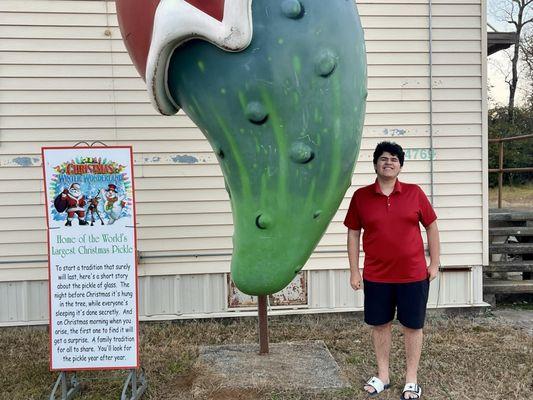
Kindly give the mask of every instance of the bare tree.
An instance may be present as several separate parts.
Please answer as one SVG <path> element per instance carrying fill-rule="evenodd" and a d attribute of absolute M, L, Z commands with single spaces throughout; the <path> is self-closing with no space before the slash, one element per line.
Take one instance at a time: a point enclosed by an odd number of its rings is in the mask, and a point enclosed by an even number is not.
<path fill-rule="evenodd" d="M 522 40 L 521 45 L 522 59 L 525 70 L 526 77 L 529 83 L 528 90 L 526 94 L 526 99 L 529 107 L 533 107 L 533 34 L 527 34 Z"/>
<path fill-rule="evenodd" d="M 522 49 L 521 45 L 528 30 L 528 26 L 533 20 L 533 0 L 503 0 L 499 5 L 499 13 L 504 21 L 512 25 L 516 33 L 516 40 L 510 54 L 511 72 L 506 81 L 509 87 L 509 93 L 508 110 L 509 120 L 513 120 L 514 116 L 515 99 L 519 78 L 519 68 L 521 63 Z"/>

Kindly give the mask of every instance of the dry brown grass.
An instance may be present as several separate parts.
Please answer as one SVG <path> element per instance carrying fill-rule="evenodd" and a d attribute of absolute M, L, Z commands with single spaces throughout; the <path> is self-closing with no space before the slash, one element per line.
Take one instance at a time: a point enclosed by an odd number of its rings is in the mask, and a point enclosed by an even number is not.
<path fill-rule="evenodd" d="M 529 208 L 533 207 L 533 183 L 519 186 L 504 186 L 502 192 L 502 208 Z M 498 188 L 489 188 L 489 206 L 496 209 L 498 200 Z"/>
<path fill-rule="evenodd" d="M 227 389 L 216 375 L 195 363 L 198 345 L 256 342 L 256 321 L 252 319 L 207 321 L 185 321 L 173 323 L 141 323 L 141 361 L 149 381 L 149 389 L 144 398 L 148 400 L 186 399 L 241 400 L 365 399 L 360 384 L 376 370 L 368 330 L 360 320 L 352 315 L 323 315 L 318 316 L 276 317 L 270 320 L 271 342 L 323 339 L 354 388 L 326 393 L 298 393 L 274 391 L 261 388 L 243 391 Z M 429 318 L 419 375 L 425 399 L 533 399 L 533 338 L 521 330 L 497 322 L 489 316 L 475 318 L 461 317 L 451 318 L 435 317 Z M 0 399 L 20 400 L 45 399 L 56 376 L 48 371 L 48 335 L 44 329 L 10 328 L 0 330 Z M 83 394 L 77 398 L 83 400 L 118 399 L 124 372 L 83 372 L 78 375 L 84 383 Z M 398 399 L 403 383 L 404 354 L 399 330 L 395 327 L 391 372 L 393 388 L 379 399 Z"/>

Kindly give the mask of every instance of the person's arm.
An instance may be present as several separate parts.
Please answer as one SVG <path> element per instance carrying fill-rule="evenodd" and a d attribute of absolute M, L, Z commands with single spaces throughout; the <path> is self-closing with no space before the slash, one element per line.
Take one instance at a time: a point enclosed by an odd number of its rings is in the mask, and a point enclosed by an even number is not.
<path fill-rule="evenodd" d="M 436 278 L 438 274 L 440 263 L 440 243 L 439 232 L 436 219 L 426 229 L 427 239 L 429 251 L 430 259 L 430 263 L 428 267 L 428 273 L 430 281 Z"/>
<path fill-rule="evenodd" d="M 348 257 L 349 261 L 350 269 L 350 284 L 354 290 L 359 290 L 361 287 L 362 278 L 359 269 L 360 242 L 360 235 L 361 231 L 359 230 L 348 229 L 347 242 Z"/>

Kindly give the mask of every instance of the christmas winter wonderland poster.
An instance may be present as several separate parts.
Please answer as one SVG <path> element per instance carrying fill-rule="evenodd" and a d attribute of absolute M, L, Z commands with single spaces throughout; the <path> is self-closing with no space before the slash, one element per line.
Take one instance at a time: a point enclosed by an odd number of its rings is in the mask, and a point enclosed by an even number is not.
<path fill-rule="evenodd" d="M 138 364 L 138 320 L 137 315 L 135 206 L 131 147 L 79 147 L 73 148 L 42 148 L 48 232 L 50 299 L 50 328 L 51 370 L 61 370 L 135 368 Z"/>

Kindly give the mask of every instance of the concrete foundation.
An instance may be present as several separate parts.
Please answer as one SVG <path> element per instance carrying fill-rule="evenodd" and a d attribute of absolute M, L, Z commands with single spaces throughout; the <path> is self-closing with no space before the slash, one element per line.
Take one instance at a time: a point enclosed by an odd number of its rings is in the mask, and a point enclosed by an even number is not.
<path fill-rule="evenodd" d="M 269 355 L 258 355 L 259 346 L 250 344 L 213 346 L 200 347 L 199 362 L 212 373 L 218 376 L 223 386 L 232 389 L 254 388 L 259 389 L 288 389 L 315 390 L 338 389 L 349 387 L 349 383 L 342 375 L 339 367 L 323 341 L 271 343 Z"/>

